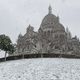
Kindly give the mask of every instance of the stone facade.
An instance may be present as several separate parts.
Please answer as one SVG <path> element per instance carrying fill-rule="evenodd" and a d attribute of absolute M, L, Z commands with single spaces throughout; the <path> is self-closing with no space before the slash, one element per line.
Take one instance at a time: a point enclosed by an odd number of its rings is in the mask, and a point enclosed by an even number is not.
<path fill-rule="evenodd" d="M 48 13 L 44 18 L 42 21 L 42 22 L 39 29 L 38 28 L 38 32 L 35 32 L 33 27 L 30 25 L 27 27 L 26 34 L 22 36 L 21 33 L 18 37 L 16 49 L 16 52 L 15 53 L 19 54 L 26 53 L 24 54 L 29 54 L 34 53 L 32 54 L 39 53 L 54 53 L 58 54 L 56 53 L 63 54 L 61 53 L 70 54 L 80 54 L 80 44 L 79 40 L 76 36 L 72 38 L 71 35 L 70 31 L 69 31 L 67 27 L 66 31 L 64 27 L 59 21 L 59 17 L 54 15 L 53 13 L 52 15 L 52 10 L 51 6 L 49 6 Z"/>

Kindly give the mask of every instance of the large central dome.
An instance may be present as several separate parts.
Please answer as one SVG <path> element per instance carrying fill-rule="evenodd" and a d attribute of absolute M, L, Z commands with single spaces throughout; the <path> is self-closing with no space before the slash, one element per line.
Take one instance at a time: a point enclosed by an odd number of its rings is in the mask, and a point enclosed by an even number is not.
<path fill-rule="evenodd" d="M 50 28 L 54 27 L 52 26 L 56 24 L 56 21 L 57 23 L 59 18 L 52 14 L 52 9 L 50 5 L 48 9 L 50 11 L 48 13 L 43 19 L 40 27 L 43 29 L 48 28 L 48 27 Z"/>
<path fill-rule="evenodd" d="M 55 30 L 53 31 L 58 30 L 59 30 L 62 31 L 60 30 L 64 31 L 65 31 L 65 30 L 62 24 L 59 23 L 59 17 L 58 17 L 53 14 L 52 13 L 52 9 L 50 5 L 48 9 L 49 10 L 47 15 L 43 18 L 40 28 L 45 31 L 45 29 L 50 30 Z"/>
<path fill-rule="evenodd" d="M 54 24 L 56 22 L 57 18 L 55 15 L 51 14 L 47 14 L 42 21 L 41 26 L 48 25 L 46 24 L 50 25 L 48 24 Z"/>

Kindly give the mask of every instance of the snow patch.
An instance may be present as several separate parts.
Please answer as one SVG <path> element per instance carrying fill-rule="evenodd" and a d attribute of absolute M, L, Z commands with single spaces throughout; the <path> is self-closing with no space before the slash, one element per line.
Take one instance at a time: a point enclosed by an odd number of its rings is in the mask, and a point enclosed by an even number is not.
<path fill-rule="evenodd" d="M 38 59 L 26 59 L 11 61 L 4 62 L 0 63 L 0 80 L 80 80 L 80 60 L 78 59 L 71 59 L 55 58 L 40 58 Z"/>
<path fill-rule="evenodd" d="M 2 51 L 1 49 L 0 54 L 0 58 L 6 57 L 5 56 L 5 51 Z M 8 57 L 8 54 L 7 55 Z"/>

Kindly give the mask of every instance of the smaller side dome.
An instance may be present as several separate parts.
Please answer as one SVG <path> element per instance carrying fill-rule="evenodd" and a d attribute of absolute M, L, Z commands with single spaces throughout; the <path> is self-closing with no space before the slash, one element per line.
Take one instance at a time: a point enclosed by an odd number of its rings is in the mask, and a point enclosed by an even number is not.
<path fill-rule="evenodd" d="M 30 24 L 27 29 L 27 33 L 34 31 L 34 29 Z"/>
<path fill-rule="evenodd" d="M 21 33 L 20 33 L 18 37 L 19 39 L 23 37 Z"/>

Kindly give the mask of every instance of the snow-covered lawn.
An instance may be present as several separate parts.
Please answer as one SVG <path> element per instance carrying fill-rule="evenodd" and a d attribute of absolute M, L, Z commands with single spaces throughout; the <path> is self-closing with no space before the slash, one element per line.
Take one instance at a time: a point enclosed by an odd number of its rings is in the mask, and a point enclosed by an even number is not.
<path fill-rule="evenodd" d="M 5 51 L 0 50 L 0 58 L 1 58 L 5 57 Z M 6 55 L 7 57 L 8 55 L 9 54 Z"/>
<path fill-rule="evenodd" d="M 26 59 L 11 61 L 4 62 L 0 63 L 0 80 L 80 80 L 80 60 L 78 59 L 71 59 L 55 58 L 40 58 L 38 59 Z"/>

